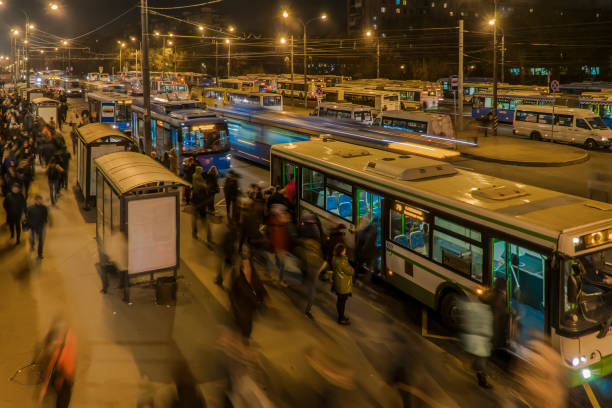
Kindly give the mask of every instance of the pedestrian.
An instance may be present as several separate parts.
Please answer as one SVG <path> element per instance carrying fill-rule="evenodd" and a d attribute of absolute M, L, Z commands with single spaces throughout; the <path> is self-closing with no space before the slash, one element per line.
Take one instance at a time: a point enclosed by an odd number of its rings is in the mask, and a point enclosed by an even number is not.
<path fill-rule="evenodd" d="M 376 270 L 378 258 L 377 236 L 378 232 L 375 223 L 370 222 L 369 217 L 363 217 L 360 230 L 357 234 L 355 249 L 358 272 L 365 274 L 364 280 L 367 284 Z"/>
<path fill-rule="evenodd" d="M 169 169 L 170 167 L 170 159 L 168 151 L 164 152 L 161 163 L 162 163 L 163 166 Z"/>
<path fill-rule="evenodd" d="M 498 350 L 505 348 L 507 337 L 508 339 L 507 331 L 509 324 L 509 315 L 507 311 L 506 300 L 506 288 L 507 280 L 499 276 L 494 282 L 494 286 L 485 292 L 481 297 L 481 301 L 489 306 L 493 314 L 493 334 L 492 343 L 493 349 Z"/>
<path fill-rule="evenodd" d="M 172 148 L 169 153 L 168 158 L 169 156 L 169 169 L 173 174 L 177 175 L 178 173 L 178 159 L 177 155 L 176 150 L 175 148 Z"/>
<path fill-rule="evenodd" d="M 211 229 L 208 220 L 207 213 L 209 206 L 209 195 L 206 183 L 202 175 L 203 170 L 201 166 L 196 166 L 193 178 L 193 188 L 192 205 L 193 215 L 192 234 L 195 239 L 198 235 L 198 224 L 200 220 L 203 222 L 206 233 L 206 242 L 208 245 L 211 241 Z"/>
<path fill-rule="evenodd" d="M 63 170 L 61 179 L 60 180 L 60 184 L 66 191 L 68 185 L 69 163 L 71 158 L 71 154 L 70 154 L 67 149 L 65 145 L 59 154 L 59 158 L 61 162 L 61 166 Z"/>
<path fill-rule="evenodd" d="M 193 181 L 193 177 L 195 170 L 195 165 L 193 157 L 188 157 L 185 162 L 183 166 L 183 178 L 191 185 Z M 188 206 L 190 204 L 191 198 L 192 188 L 186 185 L 185 190 L 185 201 Z"/>
<path fill-rule="evenodd" d="M 301 232 L 295 252 L 301 262 L 302 271 L 306 285 L 307 295 L 307 304 L 305 310 L 305 315 L 312 320 L 314 318 L 311 312 L 316 294 L 316 285 L 320 271 L 327 269 L 327 263 L 324 258 L 320 239 L 312 236 L 308 231 L 312 231 L 312 228 L 304 228 L 300 228 Z M 303 223 L 316 224 L 315 214 L 307 213 L 302 216 Z M 307 235 L 302 235 L 305 231 Z"/>
<path fill-rule="evenodd" d="M 171 405 L 171 408 L 206 408 L 207 406 L 205 399 L 198 386 L 196 379 L 188 366 L 185 362 L 181 362 L 174 367 L 173 374 L 176 391 L 176 395 Z"/>
<path fill-rule="evenodd" d="M 55 205 L 57 197 L 59 190 L 59 184 L 63 177 L 63 169 L 59 163 L 59 160 L 56 155 L 49 160 L 46 171 L 48 180 L 50 199 L 52 205 Z"/>
<path fill-rule="evenodd" d="M 479 386 L 488 389 L 493 387 L 488 380 L 486 370 L 487 360 L 491 353 L 491 340 L 493 336 L 493 314 L 490 307 L 482 302 L 466 300 L 460 303 L 460 308 L 462 327 L 461 339 L 466 352 L 474 356 L 472 367 L 475 370 Z"/>
<path fill-rule="evenodd" d="M 62 102 L 59 107 L 58 110 L 58 123 L 59 129 L 61 132 L 62 128 L 62 125 L 66 120 L 68 109 L 67 103 L 66 102 Z"/>
<path fill-rule="evenodd" d="M 339 242 L 335 247 L 333 251 L 334 254 L 332 262 L 333 268 L 333 289 L 337 296 L 337 303 L 338 323 L 344 325 L 350 324 L 350 320 L 345 315 L 345 308 L 348 297 L 352 296 L 352 281 L 354 274 L 353 268 L 350 264 L 347 255 L 347 249 L 345 245 Z"/>
<path fill-rule="evenodd" d="M 251 259 L 247 257 L 242 260 L 239 272 L 233 281 L 230 293 L 230 301 L 232 310 L 245 341 L 248 341 L 252 331 L 253 316 L 259 306 L 263 303 L 264 299 L 267 294 L 252 263 Z"/>
<path fill-rule="evenodd" d="M 16 239 L 16 244 L 20 244 L 21 229 L 22 225 L 21 224 L 22 217 L 26 210 L 26 202 L 25 198 L 21 192 L 21 188 L 19 184 L 16 183 L 11 185 L 10 191 L 6 196 L 4 202 L 4 207 L 7 217 L 7 222 L 9 226 L 11 235 L 11 239 L 15 237 Z"/>
<path fill-rule="evenodd" d="M 221 191 L 218 184 L 218 172 L 217 168 L 213 164 L 205 174 L 204 177 L 208 194 L 209 194 L 208 201 L 208 210 L 211 214 L 215 212 L 215 195 Z"/>
<path fill-rule="evenodd" d="M 48 208 L 43 204 L 41 195 L 36 195 L 34 199 L 34 204 L 27 209 L 26 218 L 27 224 L 30 230 L 30 247 L 31 251 L 34 251 L 36 237 L 38 240 L 38 248 L 37 252 L 39 260 L 43 258 L 44 231 L 48 220 Z"/>
<path fill-rule="evenodd" d="M 233 269 L 234 261 L 237 253 L 238 233 L 237 225 L 232 224 L 227 224 L 221 243 L 220 249 L 221 249 L 217 275 L 215 279 L 215 283 L 223 288 L 224 274 L 225 270 L 229 268 L 231 270 Z"/>
<path fill-rule="evenodd" d="M 270 246 L 269 249 L 274 258 L 275 264 L 279 271 L 279 285 L 283 287 L 288 287 L 287 283 L 284 279 L 284 275 L 286 267 L 287 258 L 290 248 L 290 237 L 287 225 L 291 220 L 290 216 L 287 212 L 285 207 L 281 205 L 275 205 L 271 210 L 270 216 L 268 220 L 267 233 Z"/>
<path fill-rule="evenodd" d="M 338 244 L 342 244 L 346 246 L 345 238 L 346 232 L 346 225 L 340 223 L 330 230 L 329 235 L 326 241 L 325 246 L 325 254 L 327 262 L 332 266 L 332 259 L 334 256 L 334 250 Z"/>
<path fill-rule="evenodd" d="M 228 222 L 229 222 L 234 218 L 235 220 L 236 209 L 236 205 L 239 194 L 239 181 L 240 175 L 233 170 L 230 169 L 226 178 L 223 189 L 226 206 L 226 210 Z"/>

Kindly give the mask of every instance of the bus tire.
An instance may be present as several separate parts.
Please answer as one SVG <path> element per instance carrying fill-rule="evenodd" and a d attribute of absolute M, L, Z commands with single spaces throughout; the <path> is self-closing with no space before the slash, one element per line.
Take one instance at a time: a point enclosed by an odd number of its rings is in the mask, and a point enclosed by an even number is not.
<path fill-rule="evenodd" d="M 541 141 L 542 139 L 540 133 L 535 131 L 530 134 L 530 139 L 532 140 Z"/>
<path fill-rule="evenodd" d="M 448 291 L 443 297 L 440 303 L 439 313 L 443 323 L 445 326 L 453 331 L 457 331 L 460 325 L 459 318 L 459 304 L 460 296 L 454 291 Z"/>
<path fill-rule="evenodd" d="M 593 139 L 590 138 L 586 140 L 584 145 L 586 149 L 591 150 L 595 149 L 598 145 L 597 144 Z"/>

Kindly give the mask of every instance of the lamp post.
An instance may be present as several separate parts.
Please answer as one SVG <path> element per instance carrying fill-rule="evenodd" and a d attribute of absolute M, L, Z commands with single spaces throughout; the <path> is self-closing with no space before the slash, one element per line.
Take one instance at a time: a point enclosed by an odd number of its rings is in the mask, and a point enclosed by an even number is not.
<path fill-rule="evenodd" d="M 124 42 L 118 41 L 119 47 L 119 72 L 121 73 L 123 72 L 122 63 L 122 49 L 126 47 L 126 43 Z"/>
<path fill-rule="evenodd" d="M 139 44 L 138 48 L 135 49 L 135 71 L 138 71 L 138 55 L 142 48 L 142 44 L 140 41 Z M 136 37 L 132 36 L 131 35 L 130 40 L 135 43 L 136 41 Z"/>
<path fill-rule="evenodd" d="M 231 74 L 231 41 L 230 39 L 226 39 L 225 42 L 227 44 L 228 48 L 228 52 L 227 71 L 227 77 L 230 78 Z"/>
<path fill-rule="evenodd" d="M 294 39 L 293 35 L 291 35 L 290 40 L 290 61 L 291 83 L 291 103 L 293 106 L 294 102 L 293 100 L 294 96 L 294 87 L 293 83 L 294 79 Z M 285 44 L 286 43 L 286 39 L 285 38 L 281 38 L 281 44 Z"/>
<path fill-rule="evenodd" d="M 376 38 L 376 53 L 377 57 L 376 62 L 377 60 L 376 77 L 377 79 L 380 78 L 380 40 L 378 36 Z M 369 38 L 373 35 L 371 30 L 367 30 L 369 31 L 366 31 L 366 37 Z"/>
<path fill-rule="evenodd" d="M 493 19 L 489 20 L 489 24 L 493 26 L 493 100 L 492 113 L 493 125 L 492 134 L 497 137 L 498 123 L 498 113 L 497 109 L 498 103 L 498 85 L 497 52 L 497 24 L 498 26 L 497 17 L 497 0 L 494 0 L 494 14 Z"/>
<path fill-rule="evenodd" d="M 319 16 L 311 19 L 305 22 L 298 18 L 294 18 L 303 26 L 303 36 L 304 60 L 303 64 L 304 78 L 304 104 L 305 108 L 308 108 L 308 97 L 307 74 L 307 26 L 311 23 L 318 20 L 323 21 L 327 21 L 327 14 L 323 14 Z M 283 11 L 282 15 L 285 20 L 289 18 L 289 11 Z"/>
<path fill-rule="evenodd" d="M 144 141 L 143 146 L 139 146 L 147 155 L 151 153 L 152 146 L 151 125 L 150 92 L 150 81 L 149 58 L 148 49 L 149 51 L 148 40 L 148 0 L 140 0 L 141 18 L 141 34 L 142 56 L 142 82 L 144 107 L 143 134 Z"/>
<path fill-rule="evenodd" d="M 18 59 L 16 55 L 17 55 L 17 36 L 19 35 L 19 31 L 18 29 L 14 29 L 10 31 L 12 35 L 11 42 L 12 48 L 13 70 L 13 83 L 16 84 L 18 79 Z"/>

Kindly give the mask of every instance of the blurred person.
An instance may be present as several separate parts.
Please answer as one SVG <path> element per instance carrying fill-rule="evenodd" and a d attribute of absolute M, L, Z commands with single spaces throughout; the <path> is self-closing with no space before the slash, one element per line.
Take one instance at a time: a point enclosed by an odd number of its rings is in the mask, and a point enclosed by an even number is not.
<path fill-rule="evenodd" d="M 236 206 L 239 194 L 239 181 L 240 175 L 233 170 L 230 169 L 226 178 L 223 189 L 226 205 L 226 209 L 228 222 L 236 218 Z"/>
<path fill-rule="evenodd" d="M 173 375 L 176 389 L 176 395 L 173 400 L 170 407 L 173 408 L 203 408 L 207 407 L 206 401 L 198 386 L 196 379 L 186 363 L 183 362 L 176 365 L 173 371 Z"/>
<path fill-rule="evenodd" d="M 334 249 L 338 244 L 342 244 L 346 246 L 345 238 L 346 232 L 346 227 L 344 224 L 340 223 L 330 230 L 329 235 L 325 242 L 324 248 L 324 252 L 325 258 L 329 266 L 331 267 L 334 254 Z M 321 273 L 319 278 L 324 281 L 329 280 L 329 274 L 327 270 Z"/>
<path fill-rule="evenodd" d="M 36 195 L 34 199 L 34 204 L 27 209 L 26 217 L 27 223 L 30 229 L 30 247 L 31 251 L 34 251 L 35 244 L 35 240 L 38 239 L 38 248 L 37 252 L 39 260 L 43 258 L 44 231 L 48 221 L 48 208 L 43 204 L 41 195 Z"/>
<path fill-rule="evenodd" d="M 68 109 L 68 106 L 66 102 L 62 102 L 59 107 L 58 110 L 58 125 L 60 132 L 62 129 L 62 124 L 66 121 Z"/>
<path fill-rule="evenodd" d="M 307 213 L 302 216 L 303 224 L 311 224 L 301 226 L 298 234 L 298 243 L 295 250 L 296 254 L 301 262 L 303 274 L 307 292 L 307 304 L 305 310 L 305 314 L 309 319 L 313 320 L 314 318 L 311 312 L 316 293 L 316 286 L 320 272 L 326 269 L 328 265 L 324 258 L 320 238 L 318 235 L 313 233 L 316 227 L 316 216 L 311 213 Z"/>
<path fill-rule="evenodd" d="M 493 336 L 493 314 L 489 305 L 478 301 L 473 301 L 467 300 L 460 303 L 460 308 L 462 328 L 461 338 L 465 351 L 474 356 L 474 360 L 472 366 L 476 373 L 479 386 L 486 389 L 494 387 L 489 383 L 486 368 L 487 360 L 490 356 L 492 347 L 491 341 Z"/>
<path fill-rule="evenodd" d="M 77 352 L 77 340 L 74 331 L 64 323 L 60 322 L 53 325 L 46 337 L 43 343 L 42 351 L 37 359 L 43 367 L 42 382 L 39 394 L 39 402 L 43 402 L 48 398 L 50 390 L 53 390 L 56 396 L 56 408 L 67 408 L 70 403 L 76 368 Z"/>
<path fill-rule="evenodd" d="M 207 208 L 210 213 L 215 213 L 215 195 L 220 192 L 218 181 L 219 174 L 217 168 L 213 164 L 209 169 L 204 175 L 204 179 L 206 184 L 207 191 L 209 195 Z"/>
<path fill-rule="evenodd" d="M 267 293 L 249 257 L 242 258 L 239 272 L 233 280 L 230 292 L 230 301 L 233 313 L 235 317 L 244 339 L 248 341 L 250 337 L 252 330 L 253 317 L 258 307 L 262 304 Z"/>
<path fill-rule="evenodd" d="M 60 182 L 63 180 L 63 174 L 64 170 L 60 163 L 61 162 L 60 158 L 55 154 L 51 159 L 49 159 L 46 171 L 47 175 L 49 189 L 50 199 L 51 204 L 55 205 L 59 191 Z"/>
<path fill-rule="evenodd" d="M 277 204 L 272 207 L 270 216 L 268 220 L 267 229 L 268 240 L 270 245 L 269 249 L 274 258 L 275 264 L 279 271 L 279 285 L 283 287 L 288 287 L 288 285 L 284 278 L 286 263 L 286 257 L 290 249 L 290 237 L 287 224 L 291 222 L 290 216 L 286 211 L 285 207 L 279 204 Z"/>
<path fill-rule="evenodd" d="M 370 221 L 369 217 L 363 217 L 361 220 L 360 231 L 357 233 L 355 249 L 357 268 L 358 272 L 365 274 L 364 280 L 366 283 L 370 281 L 372 275 L 375 271 L 378 260 L 377 235 L 377 229 L 375 224 Z"/>
<path fill-rule="evenodd" d="M 221 287 L 223 287 L 224 275 L 225 270 L 229 268 L 232 272 L 235 259 L 237 254 L 238 230 L 236 226 L 230 223 L 225 228 L 220 248 L 221 249 L 217 275 L 214 282 Z"/>
<path fill-rule="evenodd" d="M 178 158 L 177 153 L 175 148 L 172 148 L 169 153 L 169 169 L 173 174 L 177 175 L 178 173 Z"/>
<path fill-rule="evenodd" d="M 169 169 L 170 167 L 170 159 L 169 154 L 167 151 L 163 153 L 163 154 L 161 162 L 163 166 Z"/>
<path fill-rule="evenodd" d="M 192 233 L 194 238 L 197 238 L 198 230 L 198 222 L 203 220 L 206 231 L 206 239 L 209 243 L 211 236 L 210 227 L 206 219 L 208 207 L 208 202 L 209 196 L 206 183 L 202 175 L 203 170 L 201 166 L 196 166 L 192 180 L 193 180 L 192 186 L 193 190 L 192 198 L 193 220 Z"/>
<path fill-rule="evenodd" d="M 26 202 L 25 198 L 21 192 L 21 188 L 19 184 L 16 183 L 11 186 L 10 192 L 6 196 L 4 202 L 4 207 L 7 217 L 7 223 L 8 223 L 11 235 L 11 239 L 15 237 L 16 239 L 16 244 L 20 244 L 21 230 L 22 226 L 21 223 L 22 217 L 26 210 Z"/>
<path fill-rule="evenodd" d="M 344 325 L 350 324 L 349 320 L 345 315 L 345 308 L 348 297 L 352 296 L 352 281 L 354 274 L 353 268 L 350 264 L 347 255 L 347 249 L 345 245 L 339 242 L 334 249 L 334 254 L 332 262 L 333 268 L 333 289 L 337 296 L 337 303 L 338 323 Z"/>
<path fill-rule="evenodd" d="M 195 167 L 194 158 L 190 156 L 185 161 L 183 165 L 183 177 L 188 183 L 192 184 L 193 180 L 193 176 L 195 171 Z M 185 189 L 185 201 L 188 206 L 191 200 L 191 196 L 192 188 L 188 186 Z"/>
<path fill-rule="evenodd" d="M 494 286 L 485 292 L 481 297 L 481 301 L 489 306 L 493 314 L 493 332 L 492 345 L 495 350 L 503 349 L 506 345 L 506 339 L 508 338 L 507 331 L 509 323 L 509 315 L 507 311 L 506 298 L 506 289 L 507 281 L 503 278 L 499 277 L 494 281 Z"/>

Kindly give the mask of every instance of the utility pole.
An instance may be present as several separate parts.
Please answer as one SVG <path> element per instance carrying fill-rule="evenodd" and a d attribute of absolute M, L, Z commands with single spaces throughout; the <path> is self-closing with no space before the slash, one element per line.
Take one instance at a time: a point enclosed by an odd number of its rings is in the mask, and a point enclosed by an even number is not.
<path fill-rule="evenodd" d="M 228 47 L 228 53 L 227 70 L 227 77 L 230 78 L 231 76 L 231 40 L 229 40 L 227 41 Z"/>
<path fill-rule="evenodd" d="M 29 78 L 30 80 L 29 69 L 29 37 L 30 23 L 28 14 L 24 12 L 26 16 L 25 37 L 25 49 L 24 66 L 26 73 L 26 88 L 30 88 L 30 83 Z"/>
<path fill-rule="evenodd" d="M 294 53 L 294 39 L 293 35 L 291 35 L 290 44 L 290 55 L 291 75 L 291 105 L 294 105 Z"/>
<path fill-rule="evenodd" d="M 215 46 L 215 80 L 218 81 L 219 72 L 218 71 L 218 40 L 216 39 L 214 40 Z"/>
<path fill-rule="evenodd" d="M 376 76 L 378 80 L 380 77 L 380 40 L 377 36 L 377 72 Z"/>
<path fill-rule="evenodd" d="M 497 27 L 498 23 L 497 18 L 497 0 L 494 0 L 493 35 L 494 36 L 493 43 L 493 104 L 492 108 L 493 126 L 492 132 L 493 136 L 497 136 L 498 124 L 498 114 L 497 110 L 498 102 L 498 80 L 497 57 Z"/>
<path fill-rule="evenodd" d="M 501 82 L 504 83 L 504 79 L 505 69 L 504 65 L 505 55 L 505 35 L 502 31 L 501 44 Z"/>
<path fill-rule="evenodd" d="M 458 125 L 458 131 L 463 131 L 463 93 L 464 69 L 463 65 L 464 63 L 463 59 L 464 53 L 464 21 L 462 18 L 459 22 L 459 50 L 458 73 L 459 80 L 458 89 L 458 94 L 457 103 L 459 108 Z"/>
<path fill-rule="evenodd" d="M 304 57 L 303 67 L 304 73 L 304 106 L 307 110 L 308 106 L 308 96 L 307 73 L 307 36 L 306 25 L 307 24 L 303 23 L 303 29 Z"/>
<path fill-rule="evenodd" d="M 150 155 L 152 149 L 151 126 L 150 93 L 149 51 L 148 34 L 148 0 L 141 0 L 141 13 L 142 57 L 142 64 L 143 98 L 145 111 L 143 123 L 144 127 L 144 153 Z"/>

